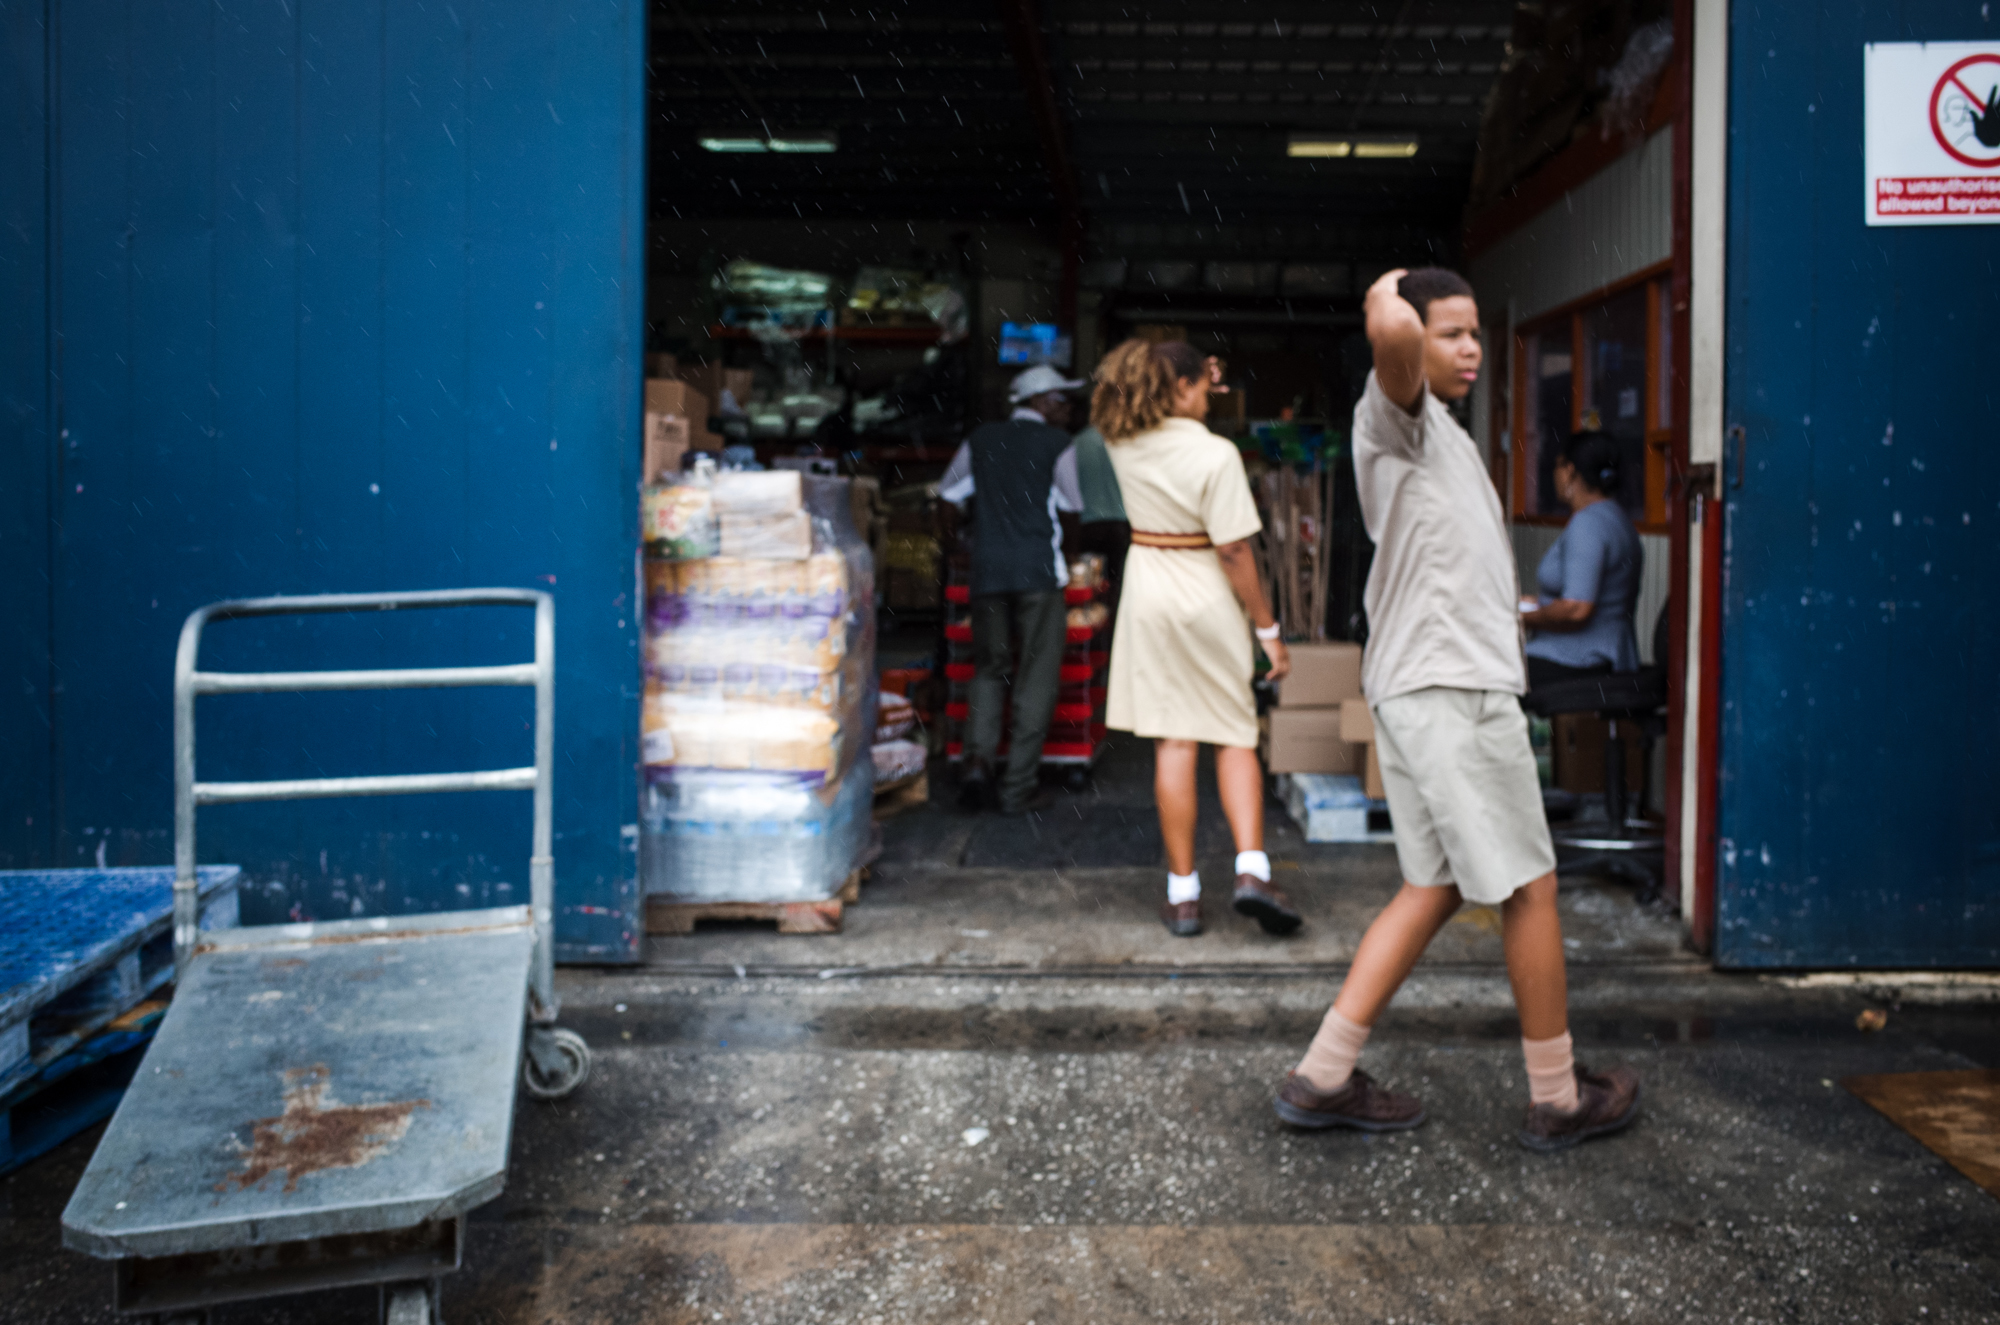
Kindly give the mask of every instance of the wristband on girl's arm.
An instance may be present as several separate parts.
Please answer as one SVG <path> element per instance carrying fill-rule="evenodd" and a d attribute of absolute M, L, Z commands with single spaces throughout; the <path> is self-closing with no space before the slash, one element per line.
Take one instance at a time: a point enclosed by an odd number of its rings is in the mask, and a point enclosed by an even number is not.
<path fill-rule="evenodd" d="M 1275 641 L 1281 637 L 1281 623 L 1275 621 L 1268 627 L 1255 628 L 1255 634 L 1258 639 L 1264 641 Z"/>

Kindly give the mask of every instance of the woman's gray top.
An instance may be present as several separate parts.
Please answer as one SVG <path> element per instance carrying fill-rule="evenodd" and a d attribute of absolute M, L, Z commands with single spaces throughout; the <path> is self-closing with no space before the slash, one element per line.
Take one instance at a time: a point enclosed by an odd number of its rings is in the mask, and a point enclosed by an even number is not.
<path fill-rule="evenodd" d="M 1632 619 L 1641 577 L 1642 553 L 1640 538 L 1619 502 L 1602 499 L 1577 511 L 1538 565 L 1537 580 L 1543 606 L 1558 598 L 1595 603 L 1592 617 L 1578 629 L 1566 631 L 1538 630 L 1531 635 L 1526 646 L 1526 654 L 1573 667 L 1611 666 L 1614 671 L 1634 671 L 1641 665 Z"/>

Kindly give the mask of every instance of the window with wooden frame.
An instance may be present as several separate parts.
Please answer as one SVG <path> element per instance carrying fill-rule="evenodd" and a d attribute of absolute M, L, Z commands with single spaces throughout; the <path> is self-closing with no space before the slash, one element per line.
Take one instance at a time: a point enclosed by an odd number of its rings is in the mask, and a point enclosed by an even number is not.
<path fill-rule="evenodd" d="M 1576 430 L 1599 428 L 1618 442 L 1624 461 L 1616 498 L 1642 531 L 1666 532 L 1667 461 L 1672 430 L 1670 264 L 1661 264 L 1585 299 L 1527 321 L 1516 328 L 1512 356 L 1512 508 L 1517 521 L 1561 525 L 1570 513 L 1555 491 L 1554 470 L 1564 445 Z"/>

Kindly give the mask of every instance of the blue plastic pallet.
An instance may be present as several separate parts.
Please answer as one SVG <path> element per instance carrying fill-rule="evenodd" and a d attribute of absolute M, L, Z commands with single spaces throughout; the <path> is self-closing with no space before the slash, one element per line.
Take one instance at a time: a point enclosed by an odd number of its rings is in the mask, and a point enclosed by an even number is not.
<path fill-rule="evenodd" d="M 165 1004 L 154 1000 L 140 1005 L 40 1069 L 29 1081 L 19 1084 L 0 1107 L 0 1176 L 16 1170 L 114 1113 L 163 1017 Z"/>
<path fill-rule="evenodd" d="M 172 867 L 0 871 L 0 1106 L 12 1103 L 42 1071 L 172 978 Z M 203 866 L 198 873 L 203 928 L 229 928 L 237 925 L 239 866 Z"/>

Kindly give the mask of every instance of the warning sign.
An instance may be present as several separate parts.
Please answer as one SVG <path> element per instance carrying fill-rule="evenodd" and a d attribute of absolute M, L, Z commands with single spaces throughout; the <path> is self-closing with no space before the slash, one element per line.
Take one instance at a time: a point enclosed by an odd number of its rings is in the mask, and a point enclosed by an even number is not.
<path fill-rule="evenodd" d="M 1864 52 L 1866 216 L 1868 225 L 2000 224 L 2000 41 L 1978 43 L 1888 43 L 1867 45 Z"/>

